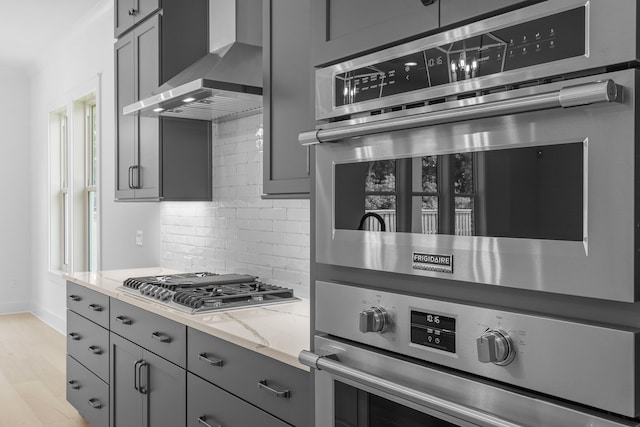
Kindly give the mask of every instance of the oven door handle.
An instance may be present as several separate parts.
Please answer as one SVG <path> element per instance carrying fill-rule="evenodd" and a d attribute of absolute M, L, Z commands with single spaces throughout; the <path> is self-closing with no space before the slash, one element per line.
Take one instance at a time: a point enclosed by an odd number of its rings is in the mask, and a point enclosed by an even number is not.
<path fill-rule="evenodd" d="M 357 124 L 327 129 L 317 129 L 299 134 L 299 143 L 304 146 L 337 141 L 344 139 L 380 133 L 461 121 L 554 108 L 566 108 L 597 103 L 617 101 L 622 90 L 612 79 L 583 84 L 568 86 L 555 91 L 472 105 L 445 109 L 441 111 L 411 115 L 368 123 Z"/>
<path fill-rule="evenodd" d="M 357 383 L 414 403 L 467 421 L 485 426 L 498 427 L 523 427 L 520 425 L 487 413 L 467 407 L 425 392 L 410 388 L 369 373 L 349 367 L 338 361 L 304 350 L 299 353 L 298 359 L 301 363 L 314 369 L 325 371 L 331 374 Z"/>

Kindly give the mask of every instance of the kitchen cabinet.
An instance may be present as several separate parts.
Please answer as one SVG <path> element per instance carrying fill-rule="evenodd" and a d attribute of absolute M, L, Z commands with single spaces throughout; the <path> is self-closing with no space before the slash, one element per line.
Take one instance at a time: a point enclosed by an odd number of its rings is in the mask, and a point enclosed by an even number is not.
<path fill-rule="evenodd" d="M 109 360 L 109 334 L 108 330 L 109 298 L 101 294 L 68 282 L 67 287 L 67 347 L 66 398 L 93 427 L 109 427 L 109 411 L 110 406 L 108 378 Z"/>
<path fill-rule="evenodd" d="M 210 126 L 184 119 L 163 119 L 122 115 L 123 107 L 155 93 L 161 85 L 208 52 L 208 2 L 204 0 L 192 0 L 186 5 L 178 0 L 164 0 L 160 11 L 132 28 L 118 39 L 115 45 L 116 151 L 115 198 L 120 201 L 131 200 L 211 200 L 211 139 Z M 189 172 L 180 174 L 180 170 Z"/>
<path fill-rule="evenodd" d="M 210 383 L 188 372 L 188 393 L 189 397 L 187 405 L 187 427 L 219 426 L 238 427 L 250 426 L 271 427 L 288 427 L 289 425 L 237 397 Z"/>
<path fill-rule="evenodd" d="M 398 0 L 394 1 L 378 0 L 314 0 L 313 5 L 314 27 L 313 60 L 314 66 L 323 65 L 363 53 L 411 37 L 438 29 L 440 1 L 445 3 L 449 0 Z"/>
<path fill-rule="evenodd" d="M 186 370 L 162 358 L 148 350 L 121 337 L 112 332 L 110 348 L 111 358 L 111 376 L 110 380 L 112 409 L 111 420 L 111 427 L 140 427 L 144 426 L 163 427 L 176 427 L 185 426 L 186 420 Z"/>
<path fill-rule="evenodd" d="M 208 423 L 216 426 L 215 422 L 225 425 L 276 425 L 268 413 L 294 426 L 307 426 L 310 420 L 309 399 L 309 373 L 265 356 L 194 329 L 187 328 L 187 364 L 189 372 L 197 375 L 210 383 L 209 387 L 202 384 L 195 386 L 190 382 L 189 388 L 195 387 L 210 390 L 196 406 L 201 411 L 205 405 L 208 412 L 202 412 L 212 419 Z M 264 419 L 265 424 L 260 423 L 252 424 L 243 422 L 244 418 L 238 414 L 234 419 L 232 413 L 226 413 L 223 405 L 215 404 L 218 395 L 225 396 L 230 393 L 239 399 L 229 405 L 245 406 L 250 404 L 260 408 L 260 412 L 250 416 Z M 193 421 L 198 411 L 192 410 L 188 416 L 190 426 Z"/>
<path fill-rule="evenodd" d="M 512 9 L 516 7 L 521 7 L 537 1 L 509 0 L 485 0 L 481 1 L 473 0 L 442 0 L 440 6 L 440 26 L 444 27 L 474 18 L 480 17 L 488 14 L 499 13 L 503 11 L 507 8 Z"/>
<path fill-rule="evenodd" d="M 160 8 L 160 0 L 114 0 L 114 35 L 116 38 L 120 36 L 137 24 L 141 22 L 147 17 Z"/>
<path fill-rule="evenodd" d="M 298 142 L 298 134 L 314 127 L 313 71 L 310 54 L 311 36 L 309 29 L 311 21 L 311 0 L 263 0 L 263 39 L 264 77 L 263 97 L 264 101 L 263 114 L 263 138 L 264 170 L 263 189 L 266 196 L 286 198 L 308 198 L 310 189 L 310 148 L 301 146 Z"/>
<path fill-rule="evenodd" d="M 123 107 L 151 94 L 160 85 L 159 66 L 160 54 L 159 47 L 160 15 L 157 14 L 118 40 L 115 45 L 116 89 L 116 125 L 117 133 L 116 156 L 116 199 L 160 198 L 159 149 L 160 136 L 158 119 L 145 117 L 123 116 L 122 111 Z"/>

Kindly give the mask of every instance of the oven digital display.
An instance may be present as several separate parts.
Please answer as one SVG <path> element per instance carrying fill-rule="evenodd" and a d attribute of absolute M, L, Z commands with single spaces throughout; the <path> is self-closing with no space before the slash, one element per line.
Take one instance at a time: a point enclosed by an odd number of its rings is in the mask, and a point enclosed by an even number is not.
<path fill-rule="evenodd" d="M 571 10 L 446 44 L 338 74 L 334 78 L 335 87 L 334 102 L 337 107 L 461 81 L 512 70 L 524 68 L 585 54 L 585 6 Z"/>
<path fill-rule="evenodd" d="M 411 310 L 411 343 L 429 347 L 453 353 L 456 352 L 455 340 L 456 322 L 455 318 L 445 316 L 438 314 Z"/>

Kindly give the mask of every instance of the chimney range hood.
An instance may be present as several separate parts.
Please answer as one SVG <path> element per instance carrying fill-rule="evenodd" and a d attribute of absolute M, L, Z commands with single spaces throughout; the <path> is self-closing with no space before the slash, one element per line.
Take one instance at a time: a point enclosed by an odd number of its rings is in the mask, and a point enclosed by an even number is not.
<path fill-rule="evenodd" d="M 254 114 L 262 110 L 262 77 L 263 73 L 261 40 L 262 26 L 261 7 L 257 7 L 248 0 L 210 0 L 210 17 L 209 21 L 210 35 L 209 47 L 214 50 L 160 86 L 154 95 L 124 107 L 123 114 L 150 117 L 171 117 L 218 121 L 229 118 Z"/>

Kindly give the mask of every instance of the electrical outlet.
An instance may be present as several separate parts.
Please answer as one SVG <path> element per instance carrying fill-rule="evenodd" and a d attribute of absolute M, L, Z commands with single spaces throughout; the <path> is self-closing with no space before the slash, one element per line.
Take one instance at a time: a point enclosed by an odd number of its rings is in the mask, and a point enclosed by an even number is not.
<path fill-rule="evenodd" d="M 136 245 L 139 246 L 143 246 L 143 231 L 141 230 L 137 230 L 136 233 Z"/>
<path fill-rule="evenodd" d="M 15 278 L 11 280 L 11 285 L 10 283 L 11 288 L 17 288 L 19 287 L 19 283 L 17 278 L 16 280 Z"/>

